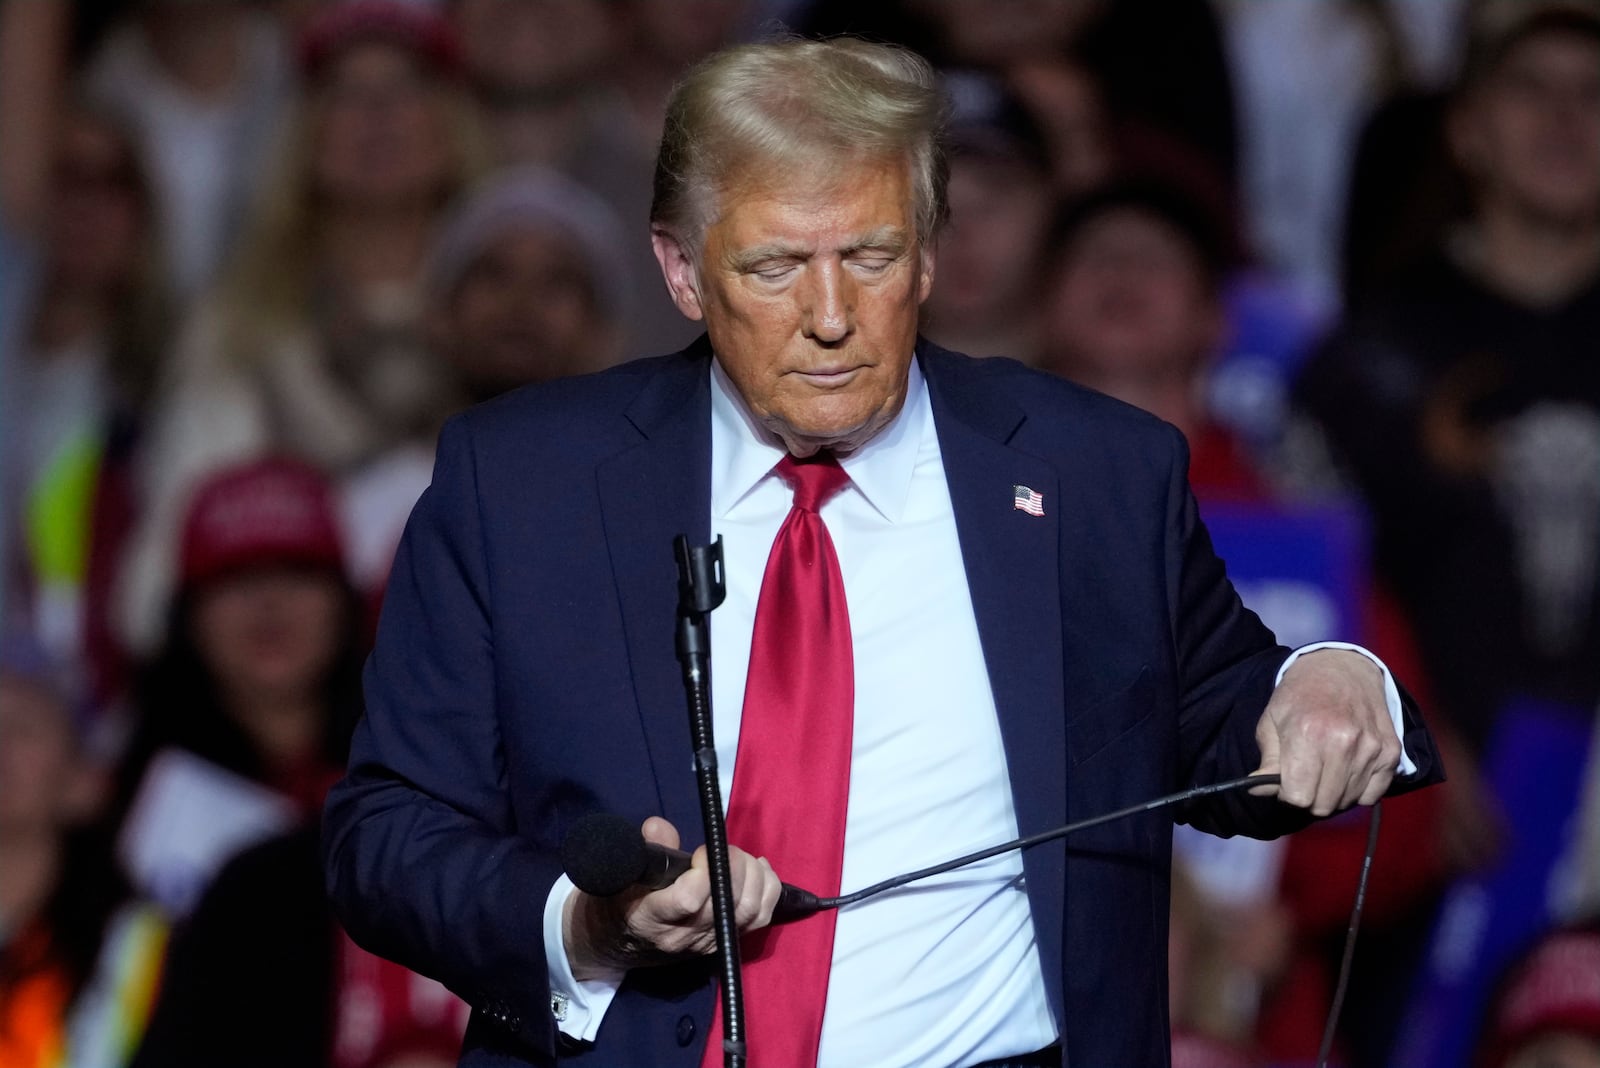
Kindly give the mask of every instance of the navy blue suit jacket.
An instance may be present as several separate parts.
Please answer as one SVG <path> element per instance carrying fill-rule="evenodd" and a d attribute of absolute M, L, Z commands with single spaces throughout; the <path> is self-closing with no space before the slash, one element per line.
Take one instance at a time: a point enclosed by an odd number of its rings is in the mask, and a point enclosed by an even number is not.
<path fill-rule="evenodd" d="M 673 626 L 677 597 L 672 537 L 709 540 L 709 351 L 703 341 L 686 352 L 519 392 L 465 413 L 442 432 L 433 484 L 416 507 L 392 572 L 348 775 L 329 797 L 325 830 L 328 881 L 338 912 L 357 942 L 443 981 L 476 1007 L 462 1062 L 470 1066 L 547 1064 L 559 1057 L 608 1065 L 697 1065 L 715 995 L 706 961 L 633 971 L 590 1048 L 559 1037 L 549 1010 L 541 916 L 567 826 L 591 810 L 667 817 L 694 847 L 700 827 Z M 1211 548 L 1186 482 L 1187 449 L 1176 430 L 1130 407 L 1004 360 L 972 360 L 925 343 L 919 346 L 1023 834 L 1197 784 L 1247 774 L 1259 763 L 1253 732 L 1286 652 L 1239 602 Z M 1137 816 L 1025 854 L 1024 867 L 1046 984 L 1071 1066 L 1165 1065 L 1168 1055 L 1165 973 L 1171 816 Z M 1191 807 L 1180 816 L 1209 830 L 1267 836 L 1294 829 L 1304 818 L 1277 802 L 1234 794 Z M 1406 744 L 1425 780 L 1439 774 L 1432 744 L 1410 708 Z M 1043 494 L 1043 518 L 1012 507 L 1016 483 Z"/>

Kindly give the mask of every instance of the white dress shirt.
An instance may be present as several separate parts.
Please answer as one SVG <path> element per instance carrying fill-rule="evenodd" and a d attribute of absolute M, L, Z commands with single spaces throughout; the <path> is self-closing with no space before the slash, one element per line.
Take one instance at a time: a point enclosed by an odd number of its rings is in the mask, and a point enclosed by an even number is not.
<path fill-rule="evenodd" d="M 820 510 L 838 553 L 849 610 L 855 658 L 856 705 L 842 888 L 847 891 L 1018 836 L 1001 733 L 987 677 L 926 384 L 913 361 L 905 406 L 886 428 L 841 462 L 851 482 Z M 970 1064 L 1047 1047 L 1060 1033 L 1047 1001 L 1019 854 L 1013 852 L 839 910 L 818 1068 Z M 772 470 L 785 453 L 781 444 L 754 423 L 718 366 L 712 373 L 711 531 L 723 535 L 727 600 L 711 615 L 713 716 L 723 797 L 730 796 L 756 605 L 770 547 L 792 503 L 792 491 Z M 572 884 L 562 877 L 547 899 L 544 929 L 553 1005 L 562 1032 L 593 1041 L 622 974 L 579 983 L 571 976 L 562 939 L 562 909 Z M 777 872 L 783 880 L 807 888 L 806 872 Z"/>

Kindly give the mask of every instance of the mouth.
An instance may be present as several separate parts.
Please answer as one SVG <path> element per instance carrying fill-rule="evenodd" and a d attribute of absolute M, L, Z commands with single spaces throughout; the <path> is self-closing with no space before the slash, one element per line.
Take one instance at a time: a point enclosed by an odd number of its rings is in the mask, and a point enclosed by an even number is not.
<path fill-rule="evenodd" d="M 849 384 L 860 374 L 865 372 L 865 367 L 861 365 L 837 365 L 788 372 L 793 376 L 817 388 L 824 389 L 840 388 Z"/>

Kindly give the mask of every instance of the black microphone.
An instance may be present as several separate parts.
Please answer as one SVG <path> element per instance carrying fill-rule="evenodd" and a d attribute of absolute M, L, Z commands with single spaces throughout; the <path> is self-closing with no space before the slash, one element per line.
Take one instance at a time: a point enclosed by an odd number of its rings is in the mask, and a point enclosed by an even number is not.
<path fill-rule="evenodd" d="M 595 897 L 610 897 L 636 886 L 655 891 L 669 886 L 692 865 L 690 853 L 645 840 L 638 827 L 619 815 L 601 812 L 584 816 L 574 823 L 563 840 L 560 857 L 566 873 L 577 888 Z M 820 898 L 809 891 L 784 883 L 773 916 L 773 923 L 789 922 L 812 914 L 821 908 Z"/>

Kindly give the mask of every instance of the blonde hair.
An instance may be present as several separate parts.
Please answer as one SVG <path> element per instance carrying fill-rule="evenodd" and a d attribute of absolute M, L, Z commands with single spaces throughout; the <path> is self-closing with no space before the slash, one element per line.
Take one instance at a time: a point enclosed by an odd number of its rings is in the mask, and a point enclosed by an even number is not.
<path fill-rule="evenodd" d="M 910 166 L 917 235 L 927 245 L 947 216 L 948 167 L 942 143 L 946 106 L 929 62 L 907 49 L 845 37 L 821 41 L 790 37 L 734 47 L 712 55 L 691 69 L 672 90 L 656 166 L 651 220 L 695 246 L 715 213 L 715 198 L 737 176 L 753 172 L 764 175 L 816 170 L 820 159 L 835 167 L 837 161 L 904 157 Z"/>
<path fill-rule="evenodd" d="M 315 188 L 312 159 L 321 117 L 316 89 L 296 103 L 274 157 L 274 171 L 264 187 L 238 245 L 221 278 L 217 295 L 223 318 L 222 356 L 236 366 L 249 365 L 270 349 L 270 342 L 306 324 L 316 284 L 317 235 L 325 204 Z M 436 205 L 440 212 L 486 170 L 489 152 L 479 116 L 463 89 L 442 81 L 435 84 L 440 120 L 450 139 L 450 164 L 437 192 Z"/>

